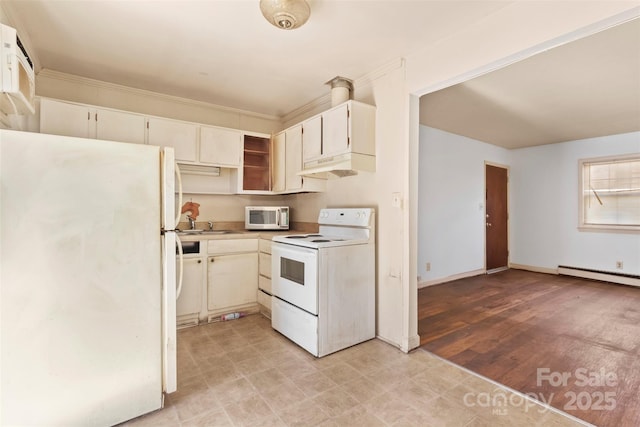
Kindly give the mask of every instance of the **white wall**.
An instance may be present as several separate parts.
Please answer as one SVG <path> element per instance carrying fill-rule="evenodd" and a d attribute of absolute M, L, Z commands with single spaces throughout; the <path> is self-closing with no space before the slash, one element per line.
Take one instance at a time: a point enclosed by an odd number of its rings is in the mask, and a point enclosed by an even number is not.
<path fill-rule="evenodd" d="M 560 265 L 640 275 L 640 235 L 636 233 L 622 233 L 583 231 L 577 230 L 579 197 L 578 184 L 578 159 L 640 152 L 640 132 L 630 133 L 515 150 L 513 151 L 511 175 L 511 222 L 512 228 L 511 263 L 554 269 Z M 617 260 L 623 261 L 624 269 L 616 270 Z"/>
<path fill-rule="evenodd" d="M 426 126 L 420 126 L 419 174 L 418 187 L 418 270 L 419 282 L 430 284 L 445 281 L 448 277 L 485 269 L 485 161 L 506 166 L 510 165 L 510 152 L 506 149 Z M 431 271 L 426 271 L 426 262 L 431 262 Z"/>
<path fill-rule="evenodd" d="M 10 23 L 8 17 L 7 17 L 2 5 L 1 1 L 0 3 L 0 23 L 7 24 L 5 25 L 10 25 Z"/>
<path fill-rule="evenodd" d="M 485 268 L 484 169 L 485 161 L 510 166 L 509 195 L 510 229 L 510 263 L 551 271 L 562 265 L 640 275 L 640 236 L 636 233 L 578 231 L 578 160 L 584 158 L 634 153 L 640 152 L 640 132 L 574 141 L 514 150 L 509 150 L 425 126 L 420 126 L 420 135 L 418 233 L 418 274 L 424 284 L 440 283 L 448 278 Z M 623 261 L 624 269 L 615 269 L 616 261 Z M 426 262 L 431 262 L 431 271 L 426 271 Z"/>

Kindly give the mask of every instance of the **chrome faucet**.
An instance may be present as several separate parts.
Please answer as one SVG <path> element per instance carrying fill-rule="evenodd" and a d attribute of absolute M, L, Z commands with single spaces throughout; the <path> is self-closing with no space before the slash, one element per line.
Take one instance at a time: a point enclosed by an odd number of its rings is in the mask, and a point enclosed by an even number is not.
<path fill-rule="evenodd" d="M 196 228 L 196 226 L 195 219 L 190 216 L 187 216 L 187 218 L 189 222 L 189 226 L 191 230 L 195 230 Z"/>
<path fill-rule="evenodd" d="M 213 226 L 214 226 L 212 221 L 208 221 L 209 230 L 213 231 Z"/>

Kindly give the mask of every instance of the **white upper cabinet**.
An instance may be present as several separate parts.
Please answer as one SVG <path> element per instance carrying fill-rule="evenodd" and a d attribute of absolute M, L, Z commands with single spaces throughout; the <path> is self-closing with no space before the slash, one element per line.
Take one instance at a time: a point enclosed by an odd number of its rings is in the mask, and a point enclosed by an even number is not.
<path fill-rule="evenodd" d="M 302 139 L 303 143 L 303 160 L 304 162 L 318 158 L 322 155 L 322 116 L 318 115 L 302 123 L 303 133 Z"/>
<path fill-rule="evenodd" d="M 94 137 L 90 133 L 89 128 L 91 112 L 87 106 L 74 104 L 43 98 L 40 105 L 40 132 L 48 134 L 77 137 L 88 138 Z"/>
<path fill-rule="evenodd" d="M 322 156 L 332 156 L 348 152 L 350 143 L 349 138 L 349 128 L 348 123 L 349 111 L 347 103 L 330 110 L 323 114 L 322 129 Z"/>
<path fill-rule="evenodd" d="M 304 131 L 303 136 L 303 174 L 310 176 L 323 176 L 327 171 L 339 176 L 347 176 L 362 171 L 375 171 L 375 107 L 355 101 L 349 100 L 303 122 Z"/>
<path fill-rule="evenodd" d="M 145 144 L 145 120 L 143 115 L 115 110 L 105 109 L 84 105 L 65 102 L 43 98 L 40 107 L 40 132 L 49 134 L 88 138 L 93 138 L 114 141 Z"/>
<path fill-rule="evenodd" d="M 98 139 L 143 144 L 145 143 L 145 116 L 119 111 L 97 109 L 95 113 L 96 131 L 96 138 Z"/>
<path fill-rule="evenodd" d="M 205 164 L 224 167 L 240 167 L 241 163 L 242 149 L 242 132 L 237 130 L 206 126 L 200 126 L 199 162 Z"/>
<path fill-rule="evenodd" d="M 302 125 L 297 125 L 286 130 L 285 134 L 286 159 L 285 165 L 286 187 L 286 191 L 293 191 L 302 189 L 302 177 L 296 174 L 302 170 Z"/>
<path fill-rule="evenodd" d="M 297 124 L 275 135 L 272 140 L 272 175 L 273 179 L 272 184 L 272 193 L 318 192 L 326 190 L 326 180 L 317 178 L 305 177 L 298 174 L 302 169 L 303 159 L 303 124 Z"/>
<path fill-rule="evenodd" d="M 274 135 L 272 142 L 272 175 L 273 173 L 272 188 L 272 192 L 282 192 L 286 190 L 286 132 L 282 132 Z"/>
<path fill-rule="evenodd" d="M 176 161 L 196 163 L 197 159 L 197 149 L 198 127 L 196 124 L 167 119 L 155 118 L 148 118 L 148 144 L 153 145 L 174 148 Z"/>

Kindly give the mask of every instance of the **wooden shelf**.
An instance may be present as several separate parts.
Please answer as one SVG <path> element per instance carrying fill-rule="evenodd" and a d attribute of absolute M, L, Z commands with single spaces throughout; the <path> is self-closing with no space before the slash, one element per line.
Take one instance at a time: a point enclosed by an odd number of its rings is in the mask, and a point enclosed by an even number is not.
<path fill-rule="evenodd" d="M 259 155 L 269 155 L 269 151 L 257 150 L 244 149 L 244 153 L 254 154 Z"/>
<path fill-rule="evenodd" d="M 270 160 L 271 140 L 267 138 L 248 135 L 244 135 L 244 139 L 243 154 L 244 158 L 243 169 L 243 190 L 248 191 L 271 191 L 270 166 Z"/>

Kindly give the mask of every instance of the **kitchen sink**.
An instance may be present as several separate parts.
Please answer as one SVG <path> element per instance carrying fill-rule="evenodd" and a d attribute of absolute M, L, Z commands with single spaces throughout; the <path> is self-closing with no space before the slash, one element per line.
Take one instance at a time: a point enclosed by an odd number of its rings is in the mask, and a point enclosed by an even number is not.
<path fill-rule="evenodd" d="M 236 231 L 232 230 L 204 230 L 203 229 L 202 234 L 226 234 L 233 233 Z"/>

